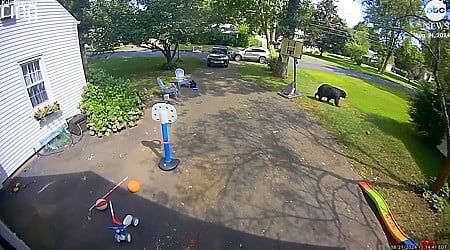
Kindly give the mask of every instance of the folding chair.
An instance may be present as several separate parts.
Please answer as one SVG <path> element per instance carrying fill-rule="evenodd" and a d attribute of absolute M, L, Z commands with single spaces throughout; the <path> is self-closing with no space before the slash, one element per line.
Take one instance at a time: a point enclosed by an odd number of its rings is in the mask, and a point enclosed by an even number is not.
<path fill-rule="evenodd" d="M 175 76 L 177 83 L 178 87 L 187 86 L 189 89 L 190 85 L 190 79 L 189 79 L 185 77 L 185 73 L 183 69 L 181 68 L 177 68 L 175 71 Z"/>
<path fill-rule="evenodd" d="M 172 82 L 168 88 L 165 83 L 164 83 L 160 77 L 157 77 L 157 82 L 160 87 L 163 91 L 163 94 L 169 94 L 169 96 L 175 97 L 179 97 L 179 92 L 177 87 L 176 84 L 173 83 Z"/>

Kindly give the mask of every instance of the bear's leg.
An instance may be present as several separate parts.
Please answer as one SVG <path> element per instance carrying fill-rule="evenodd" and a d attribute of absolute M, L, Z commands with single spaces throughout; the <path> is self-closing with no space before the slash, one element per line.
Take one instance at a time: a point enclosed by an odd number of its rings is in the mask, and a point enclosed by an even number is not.
<path fill-rule="evenodd" d="M 339 100 L 340 98 L 339 97 L 335 99 L 334 98 L 335 106 L 340 107 L 339 104 Z"/>
<path fill-rule="evenodd" d="M 327 100 L 327 104 L 328 103 L 330 99 L 328 96 L 326 102 Z"/>

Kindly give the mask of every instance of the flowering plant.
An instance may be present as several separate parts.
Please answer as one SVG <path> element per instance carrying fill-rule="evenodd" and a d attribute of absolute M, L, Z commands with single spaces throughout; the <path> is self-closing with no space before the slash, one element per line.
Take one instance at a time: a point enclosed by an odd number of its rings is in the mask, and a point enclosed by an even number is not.
<path fill-rule="evenodd" d="M 60 109 L 60 107 L 59 103 L 55 101 L 55 102 L 49 104 L 43 107 L 38 109 L 34 114 L 34 118 L 39 121 L 50 115 L 54 113 Z"/>

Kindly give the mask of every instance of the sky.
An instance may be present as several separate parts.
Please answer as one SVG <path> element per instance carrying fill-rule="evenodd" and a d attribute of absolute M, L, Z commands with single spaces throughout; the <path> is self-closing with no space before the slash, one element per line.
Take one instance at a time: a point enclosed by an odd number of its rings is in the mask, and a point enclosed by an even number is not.
<path fill-rule="evenodd" d="M 338 15 L 343 19 L 344 19 L 349 27 L 353 27 L 354 26 L 361 21 L 363 21 L 363 16 L 362 7 L 359 0 L 337 0 L 337 7 Z M 317 3 L 321 0 L 313 0 L 314 3 Z"/>

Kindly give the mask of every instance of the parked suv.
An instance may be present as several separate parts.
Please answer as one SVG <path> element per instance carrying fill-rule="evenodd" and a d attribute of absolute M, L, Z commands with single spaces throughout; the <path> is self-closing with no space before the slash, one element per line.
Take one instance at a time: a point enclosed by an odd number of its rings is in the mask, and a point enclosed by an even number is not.
<path fill-rule="evenodd" d="M 237 51 L 232 53 L 232 57 L 235 61 L 239 61 L 243 60 L 248 61 L 256 61 L 262 63 L 266 63 L 270 57 L 270 53 L 268 49 L 260 47 L 251 47 L 241 51 Z"/>
<path fill-rule="evenodd" d="M 214 46 L 209 54 L 208 53 L 207 60 L 207 66 L 210 67 L 214 65 L 221 65 L 225 67 L 228 67 L 229 61 L 229 57 L 228 48 L 223 46 Z"/>

